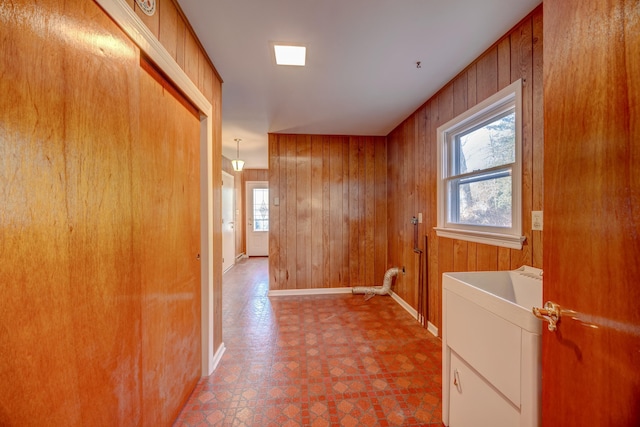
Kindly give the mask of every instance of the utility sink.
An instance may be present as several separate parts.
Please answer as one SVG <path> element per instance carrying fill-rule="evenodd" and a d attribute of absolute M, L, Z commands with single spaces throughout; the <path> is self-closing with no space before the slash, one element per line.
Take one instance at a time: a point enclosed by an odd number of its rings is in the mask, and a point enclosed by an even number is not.
<path fill-rule="evenodd" d="M 542 307 L 542 270 L 532 267 L 524 266 L 516 270 L 508 271 L 492 271 L 444 273 L 443 278 L 443 288 L 448 289 L 474 302 L 487 310 L 532 333 L 541 334 L 541 322 L 532 313 L 532 307 Z"/>
<path fill-rule="evenodd" d="M 443 273 L 443 424 L 453 427 L 470 427 L 489 425 L 493 427 L 539 427 L 541 418 L 540 413 L 541 379 L 540 363 L 542 322 L 533 315 L 532 308 L 542 306 L 542 270 L 526 266 L 511 271 L 469 272 Z"/>

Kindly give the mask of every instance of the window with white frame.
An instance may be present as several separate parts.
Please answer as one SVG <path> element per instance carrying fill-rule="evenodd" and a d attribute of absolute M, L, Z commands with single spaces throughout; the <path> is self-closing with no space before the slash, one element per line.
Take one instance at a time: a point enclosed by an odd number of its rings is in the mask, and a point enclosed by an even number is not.
<path fill-rule="evenodd" d="M 255 188 L 253 191 L 253 215 L 254 213 L 253 228 L 253 232 L 265 231 L 269 231 L 269 191 L 267 188 Z"/>
<path fill-rule="evenodd" d="M 521 81 L 519 80 L 457 117 L 438 128 L 438 226 L 436 230 L 438 236 L 446 237 L 520 249 L 524 240 L 522 236 L 521 185 Z"/>

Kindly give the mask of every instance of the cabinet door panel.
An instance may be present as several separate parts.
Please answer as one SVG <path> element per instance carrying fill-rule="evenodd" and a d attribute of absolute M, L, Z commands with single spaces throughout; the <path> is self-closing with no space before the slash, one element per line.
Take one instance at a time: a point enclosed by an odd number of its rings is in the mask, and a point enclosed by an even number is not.
<path fill-rule="evenodd" d="M 451 356 L 450 387 L 450 404 L 449 427 L 455 427 L 478 426 L 511 427 L 519 425 L 519 411 L 502 395 L 473 370 L 469 365 L 452 352 Z"/>

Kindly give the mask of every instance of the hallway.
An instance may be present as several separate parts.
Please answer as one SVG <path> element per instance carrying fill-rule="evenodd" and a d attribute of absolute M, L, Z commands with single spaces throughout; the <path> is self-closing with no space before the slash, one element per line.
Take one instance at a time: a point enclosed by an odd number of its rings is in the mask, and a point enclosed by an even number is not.
<path fill-rule="evenodd" d="M 209 377 L 200 380 L 174 426 L 390 426 L 441 426 L 441 343 L 388 296 L 377 296 L 367 301 L 360 295 L 345 294 L 314 296 L 268 297 L 268 258 L 249 258 L 238 263 L 223 276 L 223 321 L 224 341 L 227 349 L 216 371 Z"/>

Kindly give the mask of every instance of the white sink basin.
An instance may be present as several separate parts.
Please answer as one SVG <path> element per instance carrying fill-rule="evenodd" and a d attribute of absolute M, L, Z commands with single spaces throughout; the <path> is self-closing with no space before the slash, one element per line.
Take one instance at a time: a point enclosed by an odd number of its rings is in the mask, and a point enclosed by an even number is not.
<path fill-rule="evenodd" d="M 505 271 L 468 272 L 447 273 L 443 274 L 443 289 L 447 289 L 479 305 L 487 310 L 528 331 L 537 334 L 541 334 L 542 323 L 531 312 L 532 307 L 542 307 L 542 270 L 528 266 L 524 266 L 517 270 Z"/>

